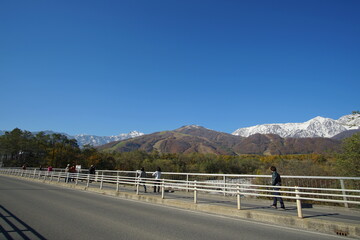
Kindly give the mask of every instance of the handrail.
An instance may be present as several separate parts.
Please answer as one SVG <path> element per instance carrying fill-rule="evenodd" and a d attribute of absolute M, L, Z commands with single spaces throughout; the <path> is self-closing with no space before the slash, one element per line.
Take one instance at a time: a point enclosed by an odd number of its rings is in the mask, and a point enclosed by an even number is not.
<path fill-rule="evenodd" d="M 116 191 L 119 191 L 119 184 L 125 185 L 136 186 L 136 193 L 139 194 L 139 186 L 144 184 L 152 186 L 156 184 L 160 184 L 162 191 L 162 198 L 165 198 L 164 191 L 166 189 L 183 190 L 189 192 L 194 192 L 194 200 L 195 204 L 198 192 L 224 194 L 237 196 L 238 209 L 240 209 L 240 196 L 274 197 L 274 193 L 280 194 L 283 199 L 295 200 L 298 202 L 305 201 L 326 202 L 331 203 L 349 204 L 360 205 L 360 190 L 355 189 L 333 188 L 321 187 L 323 188 L 313 187 L 285 186 L 274 186 L 263 184 L 235 183 L 206 181 L 197 181 L 166 179 L 156 180 L 152 178 L 139 178 L 135 176 L 121 176 L 117 170 L 117 175 L 111 175 L 103 174 L 108 171 L 99 171 L 95 174 L 81 173 L 72 173 L 60 171 L 41 171 L 34 169 L 23 170 L 18 168 L 0 168 L 0 174 L 16 175 L 22 177 L 35 178 L 52 181 L 56 180 L 59 182 L 62 178 L 65 182 L 74 181 L 77 185 L 81 181 L 86 181 L 87 186 L 94 181 L 100 183 L 100 189 L 105 184 L 116 184 Z M 297 216 L 302 217 L 301 208 Z M 349 178 L 352 180 L 360 180 L 360 178 Z M 302 204 L 297 204 L 299 210 Z M 129 173 L 135 173 L 133 170 Z M 336 178 L 340 180 L 345 178 Z M 238 177 L 240 175 L 233 175 Z M 258 177 L 258 175 L 251 175 Z M 340 192 L 338 195 L 336 192 Z"/>
<path fill-rule="evenodd" d="M 184 176 L 199 176 L 222 177 L 233 177 L 254 178 L 271 178 L 271 175 L 262 175 L 240 174 L 232 174 L 210 173 L 194 173 L 166 172 L 162 172 L 163 175 L 172 175 L 177 176 L 175 175 Z M 351 177 L 329 176 L 306 176 L 286 175 L 281 175 L 282 178 L 289 179 L 287 178 L 294 179 L 313 179 L 334 180 L 360 180 L 360 177 Z M 115 170 L 104 170 L 100 169 L 96 171 L 98 172 L 111 173 L 121 173 L 136 174 L 139 170 L 135 171 Z M 53 168 L 53 171 L 65 171 L 65 169 L 61 168 Z M 31 170 L 40 170 L 37 168 L 29 167 L 26 169 Z M 88 172 L 88 169 L 81 169 L 81 172 Z M 21 169 L 21 167 L 10 167 L 12 169 Z M 152 173 L 154 171 L 149 171 L 148 174 Z M 47 171 L 46 167 L 45 169 L 44 167 L 43 171 Z M 3 169 L 7 169 L 8 167 L 3 167 Z"/>

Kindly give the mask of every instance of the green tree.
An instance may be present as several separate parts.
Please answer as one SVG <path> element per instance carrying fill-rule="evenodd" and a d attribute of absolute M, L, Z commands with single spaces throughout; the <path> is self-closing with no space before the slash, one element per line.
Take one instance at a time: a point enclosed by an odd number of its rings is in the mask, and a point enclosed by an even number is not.
<path fill-rule="evenodd" d="M 341 175 L 345 176 L 358 177 L 360 176 L 360 133 L 357 133 L 348 138 L 344 139 L 342 147 L 342 153 L 338 155 L 337 164 L 337 170 L 340 174 Z"/>
<path fill-rule="evenodd" d="M 0 152 L 2 156 L 3 164 L 6 166 L 19 166 L 25 164 L 32 163 L 34 158 L 32 149 L 34 141 L 33 142 L 34 137 L 31 133 L 27 131 L 23 131 L 17 128 L 16 128 L 10 132 L 5 132 L 5 135 L 0 137 Z"/>

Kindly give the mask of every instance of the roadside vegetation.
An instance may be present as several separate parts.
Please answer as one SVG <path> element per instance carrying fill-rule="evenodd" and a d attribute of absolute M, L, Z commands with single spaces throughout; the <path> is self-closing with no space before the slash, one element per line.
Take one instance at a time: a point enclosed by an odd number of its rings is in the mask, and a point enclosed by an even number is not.
<path fill-rule="evenodd" d="M 237 174 L 269 174 L 268 167 L 274 164 L 285 175 L 345 176 L 360 177 L 360 133 L 355 134 L 351 137 L 343 140 L 342 151 L 324 154 L 278 155 L 264 156 L 266 155 L 242 155 L 238 156 L 192 153 L 188 154 L 175 153 L 177 154 L 161 153 L 155 151 L 148 153 L 143 151 L 121 152 L 102 152 L 91 146 L 79 147 L 76 140 L 72 139 L 68 139 L 65 135 L 59 134 L 46 135 L 43 131 L 35 135 L 28 131 L 23 131 L 17 128 L 10 132 L 6 132 L 5 135 L 0 136 L 0 162 L 5 167 L 22 167 L 25 163 L 28 167 L 51 166 L 57 168 L 65 168 L 67 164 L 71 164 L 82 165 L 82 168 L 87 168 L 91 165 L 95 165 L 97 169 L 132 170 L 136 170 L 144 167 L 150 171 L 155 170 L 158 165 L 165 171 L 182 172 L 216 173 Z"/>

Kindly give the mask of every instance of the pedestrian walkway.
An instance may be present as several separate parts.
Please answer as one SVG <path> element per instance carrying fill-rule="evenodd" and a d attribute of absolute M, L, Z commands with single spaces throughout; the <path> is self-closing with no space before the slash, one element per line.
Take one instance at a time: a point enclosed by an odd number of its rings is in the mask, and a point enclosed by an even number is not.
<path fill-rule="evenodd" d="M 303 218 L 308 219 L 306 218 L 321 219 L 331 221 L 338 221 L 348 223 L 360 224 L 360 208 L 349 208 L 333 206 L 317 205 L 303 203 L 302 205 L 303 211 Z M 265 200 L 242 196 L 241 201 L 241 210 L 247 210 L 262 211 L 268 213 L 273 213 L 297 217 L 297 210 L 295 202 L 285 202 L 286 206 L 286 210 L 285 211 L 279 208 L 275 209 L 270 206 L 272 203 L 272 199 Z M 226 196 L 215 194 L 198 193 L 197 200 L 197 204 L 205 204 L 230 207 L 237 211 L 237 200 L 235 196 Z M 194 194 L 191 192 L 179 191 L 170 189 L 165 192 L 165 199 L 180 200 L 189 203 L 193 203 L 194 199 Z M 141 186 L 139 193 L 142 196 L 157 197 L 161 198 L 161 193 L 152 193 L 152 187 L 148 187 L 148 192 L 144 193 Z M 137 189 L 133 186 L 125 186 L 121 185 L 119 189 L 120 192 L 134 193 Z M 103 184 L 103 190 L 110 190 L 116 188 L 110 184 Z M 89 187 L 94 188 L 99 188 L 99 183 L 94 183 Z"/>

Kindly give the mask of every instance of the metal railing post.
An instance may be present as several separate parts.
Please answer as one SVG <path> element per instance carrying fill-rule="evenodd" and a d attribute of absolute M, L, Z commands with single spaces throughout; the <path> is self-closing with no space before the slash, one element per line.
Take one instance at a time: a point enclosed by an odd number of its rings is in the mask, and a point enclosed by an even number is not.
<path fill-rule="evenodd" d="M 297 209 L 298 216 L 299 218 L 303 218 L 302 209 L 302 207 L 300 197 L 298 186 L 295 186 L 296 199 Z"/>
<path fill-rule="evenodd" d="M 120 178 L 119 180 L 120 176 L 119 178 L 119 173 L 117 173 L 117 177 L 116 188 L 116 192 L 119 192 L 119 182 Z"/>
<path fill-rule="evenodd" d="M 165 183 L 163 178 L 161 185 L 161 198 L 164 199 L 164 195 L 165 189 L 164 190 L 165 186 Z"/>
<path fill-rule="evenodd" d="M 98 177 L 99 173 L 97 171 L 95 174 L 95 182 L 98 182 Z"/>
<path fill-rule="evenodd" d="M 36 168 L 34 169 L 33 178 L 35 178 L 36 172 Z"/>
<path fill-rule="evenodd" d="M 347 201 L 345 188 L 344 180 L 342 179 L 340 179 L 340 183 L 342 191 L 343 196 L 343 200 L 346 201 Z M 347 209 L 349 207 L 347 202 L 346 203 L 345 201 L 344 205 Z"/>
<path fill-rule="evenodd" d="M 104 175 L 102 173 L 100 185 L 100 189 L 104 188 L 103 187 L 103 181 Z"/>
<path fill-rule="evenodd" d="M 186 183 L 187 188 L 186 186 L 186 192 L 189 192 L 189 174 L 186 174 L 186 178 L 187 184 Z"/>
<path fill-rule="evenodd" d="M 119 171 L 117 171 L 117 179 L 116 188 L 116 192 L 119 192 L 119 183 L 120 179 L 119 175 Z"/>
<path fill-rule="evenodd" d="M 61 172 L 58 172 L 58 181 L 56 182 L 60 182 L 60 180 Z"/>
<path fill-rule="evenodd" d="M 87 185 L 85 186 L 89 187 L 90 179 L 90 174 L 88 174 L 87 177 Z"/>
<path fill-rule="evenodd" d="M 76 177 L 75 185 L 78 185 L 79 173 L 78 174 L 77 172 Z"/>
<path fill-rule="evenodd" d="M 67 172 L 65 182 L 68 183 L 69 181 L 70 174 L 71 173 Z"/>
<path fill-rule="evenodd" d="M 224 184 L 223 195 L 226 196 L 226 177 L 224 174 L 223 178 Z"/>
<path fill-rule="evenodd" d="M 195 179 L 194 184 L 194 202 L 196 205 L 197 201 L 197 189 L 196 182 L 197 182 Z"/>
<path fill-rule="evenodd" d="M 139 179 L 134 180 L 137 182 L 135 182 L 136 184 L 136 194 L 139 195 Z"/>
<path fill-rule="evenodd" d="M 237 209 L 240 210 L 241 210 L 241 199 L 240 196 L 241 198 L 240 193 L 240 187 L 238 183 L 237 185 Z"/>

